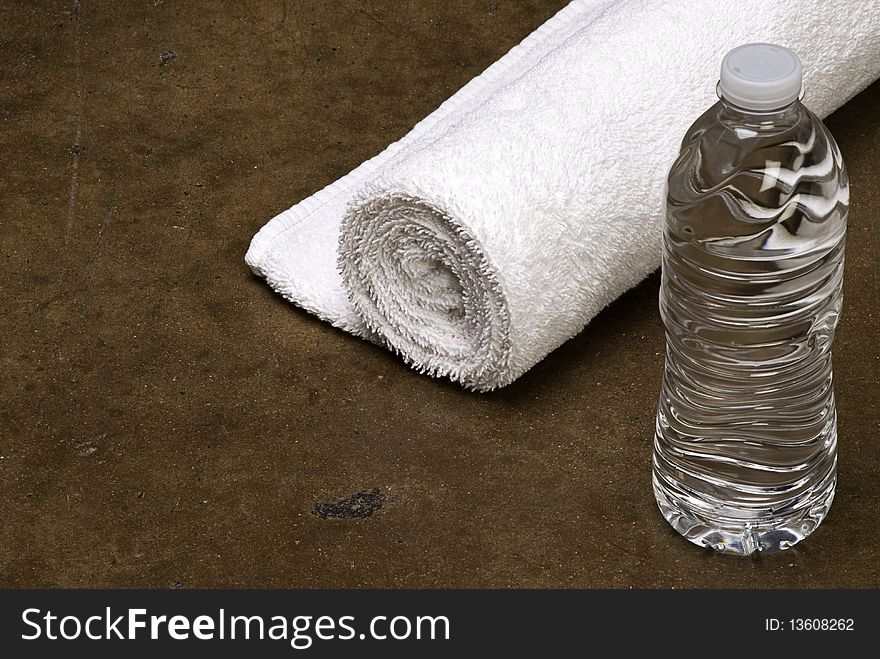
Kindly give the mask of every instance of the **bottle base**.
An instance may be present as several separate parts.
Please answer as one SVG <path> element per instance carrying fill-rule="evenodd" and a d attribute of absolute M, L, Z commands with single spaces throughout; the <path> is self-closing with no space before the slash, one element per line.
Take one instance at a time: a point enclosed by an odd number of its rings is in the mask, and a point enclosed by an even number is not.
<path fill-rule="evenodd" d="M 787 549 L 802 540 L 815 530 L 827 514 L 834 497 L 836 479 L 832 478 L 817 497 L 807 506 L 790 515 L 766 521 L 757 521 L 738 524 L 725 523 L 693 512 L 660 484 L 655 476 L 653 481 L 655 497 L 664 517 L 678 533 L 694 544 L 712 549 L 723 554 L 745 556 L 757 553 L 770 554 Z"/>

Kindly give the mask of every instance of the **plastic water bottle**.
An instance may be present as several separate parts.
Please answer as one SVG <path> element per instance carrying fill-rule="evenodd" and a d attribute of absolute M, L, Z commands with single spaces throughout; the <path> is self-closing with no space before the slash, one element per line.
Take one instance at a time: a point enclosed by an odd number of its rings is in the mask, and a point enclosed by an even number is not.
<path fill-rule="evenodd" d="M 821 121 L 801 103 L 801 63 L 791 50 L 770 44 L 747 44 L 730 51 L 723 60 L 718 92 L 721 99 L 692 124 L 669 174 L 660 307 L 667 337 L 667 353 L 655 434 L 653 486 L 661 512 L 674 528 L 688 540 L 724 553 L 742 555 L 786 549 L 812 532 L 826 515 L 835 491 L 837 435 L 830 348 L 840 312 L 848 197 L 848 177 L 837 144 Z"/>

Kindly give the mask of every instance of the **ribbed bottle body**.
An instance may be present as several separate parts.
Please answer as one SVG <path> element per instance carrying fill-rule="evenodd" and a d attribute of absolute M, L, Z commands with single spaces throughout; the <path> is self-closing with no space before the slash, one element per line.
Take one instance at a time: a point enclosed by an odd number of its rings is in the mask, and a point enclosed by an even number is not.
<path fill-rule="evenodd" d="M 831 346 L 841 306 L 848 191 L 847 177 L 838 148 L 822 122 L 798 102 L 774 113 L 747 113 L 720 101 L 692 125 L 669 175 L 660 308 L 668 342 L 655 434 L 654 488 L 662 513 L 679 532 L 693 542 L 733 555 L 785 549 L 809 534 L 823 518 L 833 498 L 836 475 L 837 428 L 832 378 Z"/>

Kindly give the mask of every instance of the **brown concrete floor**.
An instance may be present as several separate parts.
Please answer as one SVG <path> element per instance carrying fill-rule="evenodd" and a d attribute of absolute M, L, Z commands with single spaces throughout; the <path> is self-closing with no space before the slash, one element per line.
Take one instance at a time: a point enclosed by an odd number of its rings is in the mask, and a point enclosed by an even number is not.
<path fill-rule="evenodd" d="M 392 355 L 330 328 L 282 301 L 244 267 L 243 256 L 251 236 L 269 217 L 336 178 L 392 141 L 562 6 L 559 0 L 430 3 L 303 0 L 271 3 L 83 2 L 5 2 L 0 6 L 2 142 L 0 299 L 2 394 L 0 401 L 0 586 L 470 586 L 685 587 L 880 586 L 878 300 L 880 84 L 875 85 L 828 120 L 849 163 L 853 187 L 845 314 L 834 349 L 840 420 L 840 484 L 831 515 L 808 541 L 781 555 L 746 561 L 711 555 L 678 538 L 656 511 L 649 485 L 651 437 L 663 342 L 656 306 L 657 275 L 616 302 L 584 331 L 511 387 L 483 396 L 414 374 Z M 322 519 L 312 513 L 315 502 L 376 488 L 390 496 L 383 508 L 368 519 Z M 177 58 L 159 65 L 166 50 Z"/>

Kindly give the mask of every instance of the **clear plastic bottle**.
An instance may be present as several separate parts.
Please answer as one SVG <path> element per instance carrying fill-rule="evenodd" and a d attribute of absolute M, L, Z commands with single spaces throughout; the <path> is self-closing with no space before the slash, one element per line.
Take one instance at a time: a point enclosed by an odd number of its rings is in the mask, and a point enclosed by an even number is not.
<path fill-rule="evenodd" d="M 663 516 L 688 540 L 725 553 L 741 555 L 786 549 L 812 532 L 828 512 L 835 490 L 837 435 L 830 348 L 840 312 L 849 183 L 838 147 L 823 123 L 801 103 L 801 67 L 794 52 L 771 44 L 747 44 L 731 51 L 723 60 L 718 102 L 696 120 L 683 139 L 681 152 L 669 173 L 660 309 L 667 336 L 667 353 L 655 434 L 653 486 Z"/>

